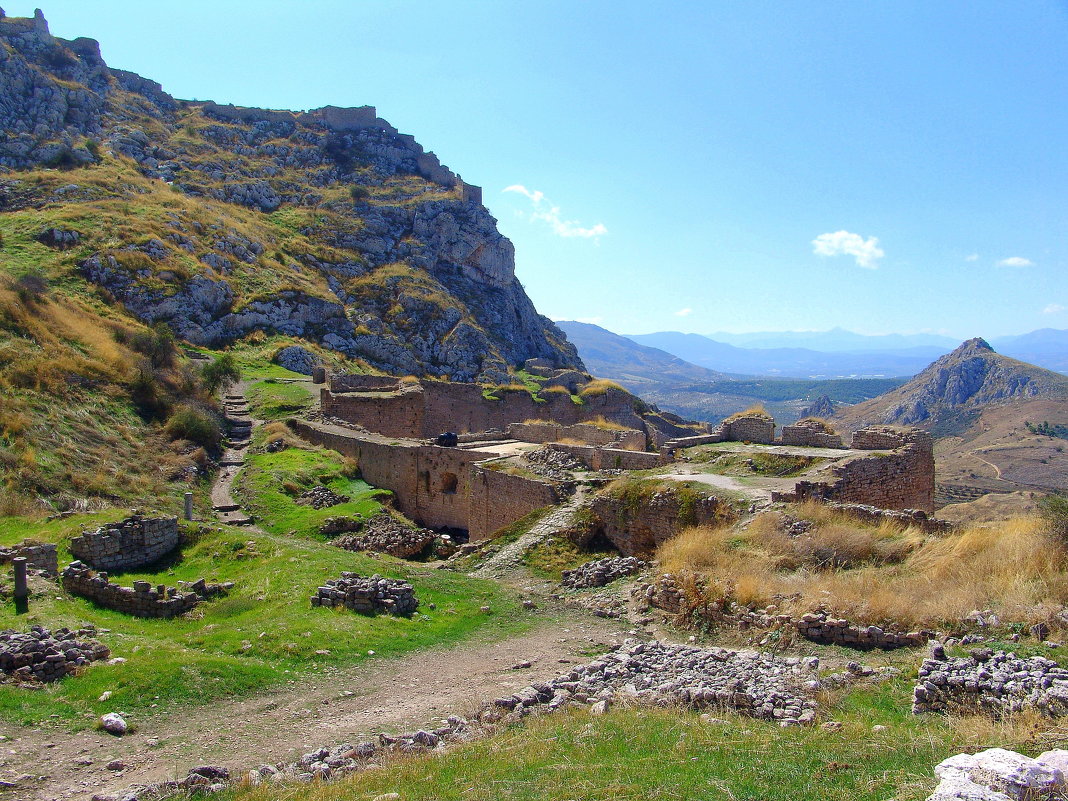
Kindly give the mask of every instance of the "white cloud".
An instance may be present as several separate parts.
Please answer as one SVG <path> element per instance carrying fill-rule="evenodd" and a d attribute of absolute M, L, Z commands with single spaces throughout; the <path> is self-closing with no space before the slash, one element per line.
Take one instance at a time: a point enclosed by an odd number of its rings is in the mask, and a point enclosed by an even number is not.
<path fill-rule="evenodd" d="M 979 253 L 973 253 L 967 256 L 963 259 L 967 262 L 973 262 L 978 261 L 979 257 Z"/>
<path fill-rule="evenodd" d="M 506 187 L 503 191 L 521 194 L 528 198 L 533 206 L 533 210 L 529 214 L 529 219 L 533 221 L 542 221 L 548 223 L 556 235 L 567 238 L 591 238 L 595 240 L 608 233 L 608 229 L 601 222 L 589 227 L 584 227 L 576 221 L 563 219 L 560 208 L 547 200 L 543 192 L 536 190 L 531 190 L 520 184 L 516 184 Z"/>
<path fill-rule="evenodd" d="M 1018 268 L 1033 266 L 1033 262 L 1031 260 L 1021 257 L 1016 256 L 1003 259 L 997 263 L 997 266 L 1002 267 L 1020 267 Z"/>
<path fill-rule="evenodd" d="M 1051 303 L 1042 309 L 1042 314 L 1057 314 L 1065 311 L 1065 307 L 1063 305 L 1055 303 Z"/>
<path fill-rule="evenodd" d="M 848 255 L 853 256 L 858 266 L 868 269 L 876 269 L 878 265 L 876 261 L 886 254 L 878 245 L 878 239 L 874 237 L 864 238 L 858 234 L 841 230 L 836 232 L 822 234 L 812 241 L 813 251 L 816 255 L 827 256 Z"/>
<path fill-rule="evenodd" d="M 693 308 L 686 307 L 674 313 L 676 317 L 677 316 L 681 317 L 685 317 L 693 313 Z"/>

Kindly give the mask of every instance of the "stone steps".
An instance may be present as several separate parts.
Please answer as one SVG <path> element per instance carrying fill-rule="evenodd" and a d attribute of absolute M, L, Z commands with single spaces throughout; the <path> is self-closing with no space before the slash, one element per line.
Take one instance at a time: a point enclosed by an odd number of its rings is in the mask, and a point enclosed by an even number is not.
<path fill-rule="evenodd" d="M 241 507 L 235 503 L 221 503 L 213 505 L 213 511 L 223 513 L 239 511 Z"/>

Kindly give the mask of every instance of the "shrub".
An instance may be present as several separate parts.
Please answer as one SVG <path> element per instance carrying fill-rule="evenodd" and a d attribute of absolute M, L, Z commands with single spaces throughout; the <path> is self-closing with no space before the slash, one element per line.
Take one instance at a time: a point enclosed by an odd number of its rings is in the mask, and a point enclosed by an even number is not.
<path fill-rule="evenodd" d="M 231 354 L 227 353 L 218 356 L 211 362 L 201 369 L 201 377 L 207 389 L 213 393 L 222 387 L 227 386 L 240 380 L 241 376 L 240 370 Z"/>
<path fill-rule="evenodd" d="M 174 336 L 170 329 L 165 323 L 157 322 L 151 329 L 136 331 L 129 338 L 129 346 L 135 351 L 149 358 L 152 366 L 157 368 L 170 366 L 174 363 L 177 353 Z"/>
<path fill-rule="evenodd" d="M 358 203 L 364 201 L 370 197 L 370 192 L 366 187 L 358 185 L 351 185 L 349 188 L 349 193 L 351 198 L 354 203 Z"/>
<path fill-rule="evenodd" d="M 87 139 L 85 143 L 85 148 L 93 157 L 96 161 L 100 159 L 100 145 L 98 141 L 94 139 Z"/>
<path fill-rule="evenodd" d="M 39 272 L 27 272 L 15 280 L 15 291 L 20 301 L 27 305 L 38 303 L 48 290 L 48 282 L 45 276 Z"/>
<path fill-rule="evenodd" d="M 1050 494 L 1043 498 L 1039 504 L 1040 513 L 1053 536 L 1066 545 L 1068 545 L 1068 496 L 1057 494 Z"/>
<path fill-rule="evenodd" d="M 184 439 L 210 449 L 217 448 L 222 436 L 221 428 L 217 419 L 211 413 L 192 405 L 184 404 L 179 406 L 168 420 L 165 429 L 168 435 L 173 439 Z"/>

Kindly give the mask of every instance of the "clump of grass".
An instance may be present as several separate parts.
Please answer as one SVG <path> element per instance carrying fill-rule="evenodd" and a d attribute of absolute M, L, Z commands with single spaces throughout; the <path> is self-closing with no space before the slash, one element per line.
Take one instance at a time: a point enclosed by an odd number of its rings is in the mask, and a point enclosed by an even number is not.
<path fill-rule="evenodd" d="M 812 416 L 799 419 L 797 424 L 805 424 L 822 432 L 828 434 L 835 434 L 837 431 L 830 422 L 822 418 Z"/>
<path fill-rule="evenodd" d="M 626 394 L 626 390 L 617 382 L 607 379 L 594 379 L 580 389 L 579 396 L 585 399 L 604 395 L 610 391 L 618 391 Z"/>
<path fill-rule="evenodd" d="M 723 422 L 728 422 L 734 420 L 747 417 L 757 417 L 770 420 L 774 418 L 768 412 L 762 403 L 757 403 L 741 411 L 732 414 L 725 418 Z"/>

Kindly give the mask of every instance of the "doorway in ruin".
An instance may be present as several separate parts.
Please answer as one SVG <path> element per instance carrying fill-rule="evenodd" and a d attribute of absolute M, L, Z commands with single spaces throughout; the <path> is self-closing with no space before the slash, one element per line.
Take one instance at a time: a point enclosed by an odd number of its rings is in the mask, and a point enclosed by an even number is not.
<path fill-rule="evenodd" d="M 447 495 L 456 493 L 458 486 L 458 475 L 447 472 L 442 475 L 441 484 L 441 493 Z"/>

